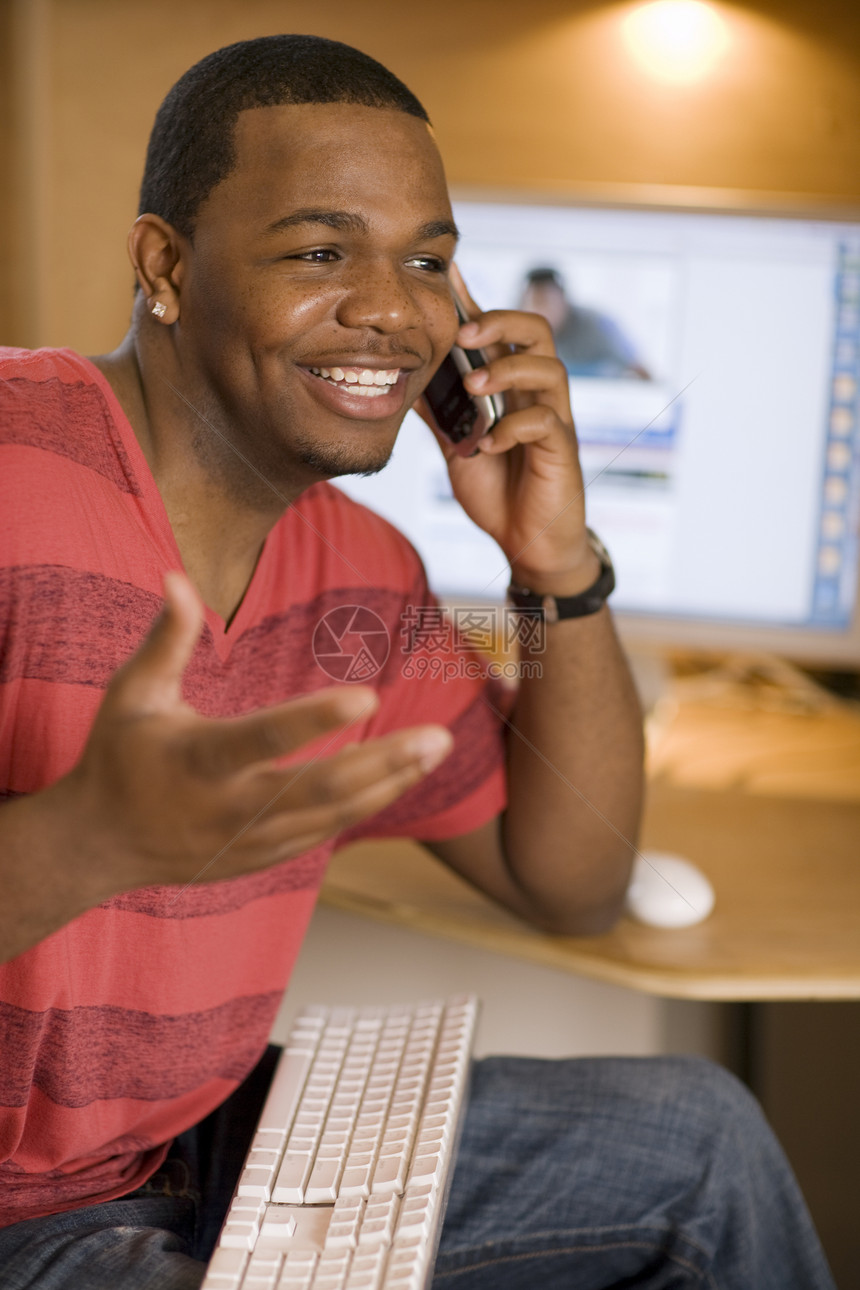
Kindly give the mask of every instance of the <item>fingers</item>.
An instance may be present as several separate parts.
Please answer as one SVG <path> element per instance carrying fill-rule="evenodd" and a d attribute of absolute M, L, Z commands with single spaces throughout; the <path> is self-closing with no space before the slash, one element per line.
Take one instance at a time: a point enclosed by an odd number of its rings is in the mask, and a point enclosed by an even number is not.
<path fill-rule="evenodd" d="M 436 768 L 450 754 L 454 739 L 445 727 L 427 726 L 397 733 L 368 743 L 349 746 L 333 756 L 260 776 L 253 789 L 263 800 L 255 812 L 266 816 L 257 824 L 258 841 L 265 846 L 298 846 L 310 837 L 319 842 L 380 811 Z"/>
<path fill-rule="evenodd" d="M 483 349 L 490 355 L 487 364 L 466 376 L 463 381 L 471 394 L 503 393 L 513 397 L 513 405 L 532 402 L 542 403 L 552 407 L 564 425 L 572 426 L 568 374 L 556 354 L 552 332 L 546 320 L 539 315 L 518 311 L 495 310 L 463 325 L 458 334 L 458 343 L 466 347 Z"/>
<path fill-rule="evenodd" d="M 562 390 L 567 396 L 568 386 L 567 374 L 562 364 L 554 355 L 546 356 L 531 352 L 510 353 L 492 360 L 483 367 L 474 369 L 464 377 L 464 382 L 471 393 L 492 393 L 511 390 L 535 392 Z"/>
<path fill-rule="evenodd" d="M 203 620 L 203 606 L 192 585 L 184 574 L 175 571 L 164 575 L 164 606 L 145 639 L 131 659 L 119 670 L 109 689 L 109 701 L 142 714 L 162 710 L 179 703 L 182 675 L 190 659 L 200 632 Z"/>
<path fill-rule="evenodd" d="M 378 697 L 371 688 L 358 686 L 328 688 L 271 708 L 252 713 L 245 717 L 196 723 L 185 740 L 185 755 L 188 768 L 204 778 L 213 779 L 231 775 L 260 762 L 269 762 L 292 752 L 320 736 L 371 716 L 378 706 Z"/>
<path fill-rule="evenodd" d="M 212 843 L 215 854 L 194 877 L 206 872 L 207 879 L 221 877 L 225 868 L 234 873 L 256 869 L 301 854 L 389 805 L 439 764 L 453 747 L 452 737 L 444 727 L 419 727 L 361 745 L 352 745 L 335 755 L 281 769 L 255 773 L 239 797 L 235 792 L 224 800 L 220 828 L 227 827 L 233 834 Z M 209 871 L 213 859 L 218 859 L 218 871 Z"/>
<path fill-rule="evenodd" d="M 509 413 L 478 441 L 477 448 L 480 453 L 486 455 L 503 455 L 518 445 L 535 444 L 562 453 L 565 459 L 577 450 L 572 429 L 562 424 L 561 420 L 552 408 L 544 404 L 536 404 L 521 410 Z"/>
<path fill-rule="evenodd" d="M 462 326 L 458 335 L 458 343 L 467 348 L 487 348 L 497 345 L 513 347 L 555 359 L 555 346 L 551 329 L 547 321 L 540 315 L 523 311 L 505 310 L 493 310 L 483 314 Z"/>
<path fill-rule="evenodd" d="M 505 393 L 508 397 L 508 406 L 544 406 L 552 411 L 565 428 L 572 432 L 573 425 L 567 373 L 559 360 L 553 356 L 545 356 L 534 351 L 511 354 L 494 359 L 485 367 L 469 373 L 464 379 L 465 387 L 473 394 Z M 505 417 L 502 426 L 509 420 Z"/>

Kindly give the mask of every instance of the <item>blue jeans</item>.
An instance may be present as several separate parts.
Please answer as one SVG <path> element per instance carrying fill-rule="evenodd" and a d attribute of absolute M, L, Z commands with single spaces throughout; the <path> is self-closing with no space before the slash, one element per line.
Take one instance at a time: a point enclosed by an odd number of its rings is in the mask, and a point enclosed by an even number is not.
<path fill-rule="evenodd" d="M 733 1077 L 710 1063 L 691 1058 L 542 1060 L 490 1058 L 475 1064 L 467 1116 L 436 1267 L 434 1290 L 602 1290 L 625 1287 L 659 1290 L 706 1287 L 710 1290 L 833 1290 L 833 1282 L 791 1170 L 753 1099 Z M 215 1114 L 177 1140 L 163 1168 L 146 1186 L 120 1200 L 20 1223 L 0 1231 L 0 1288 L 11 1290 L 198 1290 L 269 1081 L 275 1050 L 270 1050 L 255 1072 Z"/>

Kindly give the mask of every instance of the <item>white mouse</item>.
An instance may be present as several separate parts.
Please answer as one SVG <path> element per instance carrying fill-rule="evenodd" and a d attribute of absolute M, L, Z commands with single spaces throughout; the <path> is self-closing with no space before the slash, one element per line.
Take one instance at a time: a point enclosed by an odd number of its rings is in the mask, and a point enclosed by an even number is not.
<path fill-rule="evenodd" d="M 626 910 L 635 919 L 650 926 L 664 928 L 677 928 L 693 925 L 706 919 L 714 907 L 714 889 L 705 875 L 689 861 L 677 855 L 646 849 L 635 860 L 626 896 Z"/>

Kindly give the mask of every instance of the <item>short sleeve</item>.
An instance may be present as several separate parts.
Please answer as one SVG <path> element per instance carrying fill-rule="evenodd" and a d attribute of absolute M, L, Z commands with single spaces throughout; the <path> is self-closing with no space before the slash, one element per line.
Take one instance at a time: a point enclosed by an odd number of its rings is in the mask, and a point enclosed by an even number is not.
<path fill-rule="evenodd" d="M 428 587 L 416 555 L 417 572 L 411 589 L 403 598 L 398 621 L 390 624 L 391 648 L 378 687 L 381 702 L 367 733 L 370 738 L 407 726 L 429 723 L 446 725 L 455 739 L 452 752 L 432 773 L 383 811 L 359 824 L 338 839 L 341 843 L 367 837 L 405 836 L 429 842 L 468 833 L 499 814 L 506 805 L 504 753 L 504 712 L 510 701 L 502 686 L 491 678 L 489 662 L 466 645 Z"/>

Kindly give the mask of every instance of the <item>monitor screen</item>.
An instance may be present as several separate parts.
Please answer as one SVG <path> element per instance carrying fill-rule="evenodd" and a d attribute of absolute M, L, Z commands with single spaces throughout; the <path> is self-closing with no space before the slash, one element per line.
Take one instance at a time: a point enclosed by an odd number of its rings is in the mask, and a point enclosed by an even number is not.
<path fill-rule="evenodd" d="M 860 223 L 782 214 L 501 200 L 455 202 L 462 243 L 456 258 L 472 292 L 485 308 L 527 306 L 550 319 L 569 378 L 585 480 L 587 520 L 610 548 L 618 578 L 612 604 L 628 641 L 722 649 L 767 650 L 819 664 L 860 666 L 860 629 L 857 618 L 860 434 L 858 430 L 858 378 L 860 374 Z M 509 571 L 495 544 L 471 524 L 452 497 L 443 460 L 428 429 L 410 413 L 389 465 L 376 477 L 339 481 L 348 492 L 387 516 L 411 538 L 425 561 L 432 585 L 443 598 L 478 602 L 503 598 Z"/>

